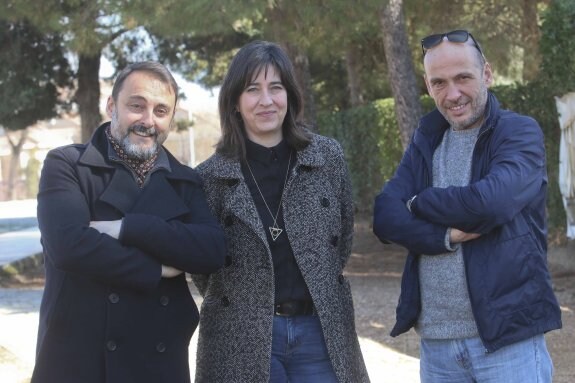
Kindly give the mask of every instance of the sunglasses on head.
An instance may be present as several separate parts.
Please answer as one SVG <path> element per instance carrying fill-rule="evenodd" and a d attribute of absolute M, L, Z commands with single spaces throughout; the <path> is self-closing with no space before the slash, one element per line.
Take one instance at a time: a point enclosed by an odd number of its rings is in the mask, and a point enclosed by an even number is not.
<path fill-rule="evenodd" d="M 421 40 L 421 45 L 424 57 L 427 51 L 427 50 L 433 47 L 439 45 L 443 40 L 445 36 L 448 41 L 456 43 L 465 43 L 470 38 L 482 56 L 484 56 L 482 51 L 479 45 L 475 39 L 472 34 L 465 30 L 455 30 L 450 32 L 430 35 L 426 37 Z"/>

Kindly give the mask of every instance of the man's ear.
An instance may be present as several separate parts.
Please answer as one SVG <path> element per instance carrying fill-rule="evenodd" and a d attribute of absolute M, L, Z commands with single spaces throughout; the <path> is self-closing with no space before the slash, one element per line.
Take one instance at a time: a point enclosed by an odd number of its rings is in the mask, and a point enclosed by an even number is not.
<path fill-rule="evenodd" d="M 491 67 L 489 63 L 487 61 L 484 66 L 483 73 L 483 78 L 487 87 L 491 86 L 491 85 L 493 81 L 493 75 Z"/>
<path fill-rule="evenodd" d="M 112 96 L 109 96 L 107 100 L 106 108 L 106 112 L 109 118 L 112 118 L 113 111 L 115 107 L 115 104 L 113 99 Z"/>
<path fill-rule="evenodd" d="M 426 87 L 429 95 L 432 96 L 432 94 L 429 82 L 428 81 L 427 76 L 424 74 L 423 76 Z"/>

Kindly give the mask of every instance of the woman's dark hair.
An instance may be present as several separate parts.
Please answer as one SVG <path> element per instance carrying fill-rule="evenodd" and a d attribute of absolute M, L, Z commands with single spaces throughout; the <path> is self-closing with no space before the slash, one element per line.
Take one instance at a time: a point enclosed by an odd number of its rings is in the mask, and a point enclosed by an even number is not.
<path fill-rule="evenodd" d="M 303 98 L 295 77 L 293 66 L 288 56 L 280 46 L 274 43 L 263 41 L 254 41 L 242 47 L 237 53 L 230 64 L 219 94 L 219 110 L 222 135 L 216 146 L 216 151 L 224 156 L 244 161 L 246 155 L 245 142 L 245 129 L 242 118 L 237 109 L 240 96 L 250 83 L 259 75 L 260 71 L 265 70 L 271 65 L 279 75 L 283 86 L 286 90 L 288 103 L 287 112 L 282 125 L 283 135 L 289 145 L 296 150 L 304 149 L 311 141 L 311 135 L 300 120 L 303 110 Z"/>

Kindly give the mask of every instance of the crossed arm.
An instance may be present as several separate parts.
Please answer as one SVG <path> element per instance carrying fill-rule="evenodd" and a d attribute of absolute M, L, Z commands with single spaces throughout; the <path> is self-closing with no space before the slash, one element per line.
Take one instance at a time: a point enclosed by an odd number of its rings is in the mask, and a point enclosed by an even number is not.
<path fill-rule="evenodd" d="M 107 221 L 90 221 L 90 227 L 117 240 L 119 239 L 120 234 L 123 220 L 119 220 Z M 178 276 L 184 272 L 173 267 L 161 264 L 161 274 L 162 278 L 172 278 Z"/>
<path fill-rule="evenodd" d="M 489 156 L 489 160 L 481 178 L 464 187 L 453 187 L 443 188 L 431 187 L 416 189 L 419 163 L 414 162 L 416 148 L 412 143 L 404 156 L 396 173 L 376 199 L 374 211 L 374 231 L 382 241 L 396 242 L 418 254 L 439 254 L 447 250 L 444 242 L 446 231 L 449 227 L 451 244 L 472 240 L 511 220 L 533 200 L 545 182 L 545 156 L 542 133 L 534 120 L 527 118 L 516 119 L 513 126 L 507 125 L 490 143 L 489 152 L 482 155 Z M 415 196 L 411 203 L 409 210 L 405 204 Z"/>
<path fill-rule="evenodd" d="M 150 290 L 155 288 L 162 277 L 172 277 L 181 274 L 180 270 L 188 272 L 209 273 L 222 266 L 225 254 L 225 242 L 223 232 L 206 206 L 205 213 L 196 210 L 196 204 L 206 204 L 200 187 L 189 196 L 190 222 L 184 222 L 176 219 L 167 221 L 155 215 L 127 213 L 122 220 L 94 221 L 88 201 L 96 197 L 87 195 L 90 186 L 82 186 L 75 164 L 73 151 L 55 150 L 48 155 L 43 167 L 38 200 L 38 216 L 44 250 L 51 263 L 58 269 L 114 285 L 140 290 Z"/>

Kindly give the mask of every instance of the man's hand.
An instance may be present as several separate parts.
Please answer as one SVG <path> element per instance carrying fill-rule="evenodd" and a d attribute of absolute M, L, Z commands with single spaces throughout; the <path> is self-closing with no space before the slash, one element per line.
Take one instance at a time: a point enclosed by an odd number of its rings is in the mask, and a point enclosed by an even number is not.
<path fill-rule="evenodd" d="M 172 278 L 182 274 L 182 271 L 170 266 L 162 265 L 162 272 L 161 274 L 162 278 Z"/>
<path fill-rule="evenodd" d="M 453 243 L 460 243 L 475 239 L 481 236 L 481 234 L 475 233 L 467 233 L 457 229 L 453 228 L 451 228 L 450 233 L 450 242 Z"/>
<path fill-rule="evenodd" d="M 91 221 L 89 226 L 95 229 L 101 233 L 108 235 L 118 240 L 122 224 L 122 220 L 121 220 L 107 221 Z"/>

